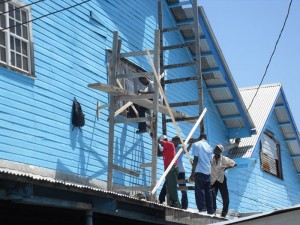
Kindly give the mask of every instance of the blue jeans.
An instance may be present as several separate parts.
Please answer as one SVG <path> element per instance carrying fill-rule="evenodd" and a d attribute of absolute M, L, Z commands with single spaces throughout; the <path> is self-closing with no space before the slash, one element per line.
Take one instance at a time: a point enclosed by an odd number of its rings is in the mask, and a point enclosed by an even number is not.
<path fill-rule="evenodd" d="M 209 175 L 201 173 L 195 173 L 195 194 L 196 204 L 199 211 L 207 211 L 208 214 L 214 214 L 213 203 L 212 195 L 211 191 L 210 180 L 210 173 Z"/>

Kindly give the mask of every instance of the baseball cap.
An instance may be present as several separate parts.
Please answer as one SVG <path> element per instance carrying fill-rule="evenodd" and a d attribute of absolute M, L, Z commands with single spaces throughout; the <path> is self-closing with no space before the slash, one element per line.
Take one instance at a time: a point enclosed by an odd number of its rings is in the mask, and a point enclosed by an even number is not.
<path fill-rule="evenodd" d="M 160 141 L 162 141 L 168 138 L 167 137 L 166 135 L 161 135 L 159 138 Z"/>

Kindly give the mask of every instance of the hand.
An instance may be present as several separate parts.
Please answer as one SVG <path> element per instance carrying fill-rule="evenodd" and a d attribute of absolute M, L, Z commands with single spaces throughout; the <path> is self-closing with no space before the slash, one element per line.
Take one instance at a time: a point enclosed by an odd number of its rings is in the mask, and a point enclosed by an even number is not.
<path fill-rule="evenodd" d="M 195 181 L 194 174 L 191 174 L 189 178 L 189 182 L 194 182 Z"/>

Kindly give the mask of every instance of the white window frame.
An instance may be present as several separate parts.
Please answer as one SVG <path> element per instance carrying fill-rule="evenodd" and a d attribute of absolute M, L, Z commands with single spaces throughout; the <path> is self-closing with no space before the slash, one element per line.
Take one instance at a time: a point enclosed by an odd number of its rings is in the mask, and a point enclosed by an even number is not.
<path fill-rule="evenodd" d="M 4 34 L 5 42 L 5 46 L 1 45 L 0 44 L 1 48 L 5 48 L 6 55 L 6 59 L 4 62 L 0 57 L 0 65 L 10 69 L 35 78 L 34 72 L 33 49 L 32 27 L 31 22 L 25 24 L 21 29 L 21 35 L 16 34 L 17 32 L 13 33 L 10 29 L 1 30 Z M 23 3 L 18 0 L 12 0 L 7 2 L 5 2 L 0 4 L 4 4 L 4 12 L 7 12 L 9 9 L 9 4 L 15 5 L 13 7 L 19 7 L 24 6 L 26 7 L 20 8 L 20 17 L 21 21 L 17 21 L 19 22 L 23 23 L 22 15 L 22 11 L 26 11 L 27 16 L 26 20 L 31 21 L 31 10 L 29 6 L 27 6 Z M 4 26 L 5 28 L 10 26 L 10 16 L 11 12 L 1 15 L 5 17 L 5 22 Z M 27 39 L 22 36 L 24 26 L 27 27 Z M 16 41 L 20 41 L 19 51 L 17 51 L 16 45 Z M 13 48 L 11 45 L 11 38 L 13 38 L 14 44 Z M 13 61 L 12 59 L 12 53 L 16 54 Z M 14 22 L 16 22 L 15 13 L 13 18 Z M 25 63 L 24 59 L 27 59 L 27 63 Z M 17 26 L 11 29 L 17 29 Z M 26 46 L 23 49 L 23 43 Z M 17 59 L 17 55 L 21 58 Z M 0 29 L 4 29 L 2 26 Z M 18 62 L 21 62 L 20 66 Z"/>

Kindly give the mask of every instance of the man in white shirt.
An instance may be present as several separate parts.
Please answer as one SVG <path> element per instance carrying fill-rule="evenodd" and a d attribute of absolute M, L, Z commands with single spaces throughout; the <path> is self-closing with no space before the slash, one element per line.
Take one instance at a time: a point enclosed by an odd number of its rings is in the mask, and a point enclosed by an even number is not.
<path fill-rule="evenodd" d="M 192 171 L 190 177 L 190 181 L 195 181 L 195 198 L 197 207 L 200 212 L 206 212 L 209 214 L 214 214 L 215 212 L 213 208 L 213 202 L 210 182 L 211 180 L 211 163 L 213 152 L 213 150 L 206 140 L 206 134 L 201 133 L 200 137 L 200 141 L 195 142 L 192 147 L 192 154 L 194 157 L 192 168 Z"/>
<path fill-rule="evenodd" d="M 216 210 L 216 199 L 218 192 L 219 189 L 220 191 L 223 203 L 223 209 L 221 215 L 223 217 L 225 217 L 228 211 L 229 205 L 229 195 L 227 185 L 227 180 L 225 175 L 225 171 L 230 168 L 237 166 L 237 165 L 234 161 L 227 157 L 221 155 L 221 154 L 224 149 L 225 148 L 221 145 L 217 145 L 214 150 L 214 154 L 213 159 L 211 165 L 211 182 L 213 194 L 213 205 L 215 212 Z"/>

